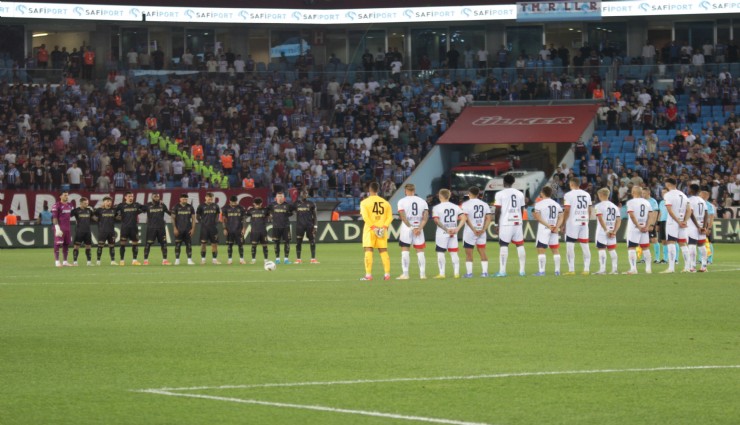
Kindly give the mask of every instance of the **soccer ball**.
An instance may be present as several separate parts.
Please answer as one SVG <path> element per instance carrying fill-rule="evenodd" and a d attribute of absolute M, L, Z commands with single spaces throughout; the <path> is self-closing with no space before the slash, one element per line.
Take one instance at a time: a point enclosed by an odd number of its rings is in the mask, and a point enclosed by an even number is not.
<path fill-rule="evenodd" d="M 267 261 L 264 263 L 264 267 L 265 271 L 274 271 L 276 268 L 276 264 L 273 262 L 271 261 Z"/>

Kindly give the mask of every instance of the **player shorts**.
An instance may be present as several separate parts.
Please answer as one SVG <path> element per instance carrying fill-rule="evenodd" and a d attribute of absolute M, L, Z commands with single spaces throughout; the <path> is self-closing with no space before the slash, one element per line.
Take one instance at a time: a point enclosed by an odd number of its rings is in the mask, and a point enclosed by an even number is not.
<path fill-rule="evenodd" d="M 250 241 L 253 245 L 258 243 L 262 244 L 266 244 L 268 242 L 267 237 L 268 237 L 267 233 L 268 232 L 264 229 L 260 230 L 252 230 L 250 233 Z"/>
<path fill-rule="evenodd" d="M 639 232 L 641 231 L 636 228 L 632 228 L 627 234 L 628 247 L 632 248 L 637 246 L 648 247 L 650 242 L 650 237 L 648 233 Z"/>
<path fill-rule="evenodd" d="M 687 241 L 688 237 L 688 228 L 682 228 L 676 223 L 666 224 L 666 233 L 668 241 L 678 241 L 679 243 L 683 243 Z"/>
<path fill-rule="evenodd" d="M 138 226 L 132 226 L 130 227 L 122 227 L 120 233 L 120 239 L 123 241 L 127 241 L 129 240 L 135 242 L 139 242 L 139 235 Z"/>
<path fill-rule="evenodd" d="M 413 228 L 408 227 L 402 224 L 399 233 L 399 246 L 404 247 L 409 247 L 412 245 L 416 248 L 425 248 L 425 236 L 423 231 L 418 235 L 413 235 Z"/>
<path fill-rule="evenodd" d="M 589 227 L 587 223 L 583 225 L 566 226 L 566 230 L 565 234 L 566 238 L 566 242 L 574 242 L 589 243 Z"/>
<path fill-rule="evenodd" d="M 239 232 L 227 232 L 226 239 L 226 243 L 229 244 L 233 244 L 242 245 L 244 240 L 241 231 L 237 231 Z"/>
<path fill-rule="evenodd" d="M 298 225 L 296 228 L 297 233 L 296 235 L 297 239 L 301 239 L 305 236 L 310 242 L 313 242 L 315 238 L 315 234 L 313 225 L 307 226 Z"/>
<path fill-rule="evenodd" d="M 72 244 L 71 233 L 69 230 L 67 231 L 63 231 L 63 236 L 59 237 L 55 235 L 54 238 L 54 242 L 55 246 L 68 246 Z M 54 232 L 54 228 L 51 228 L 52 232 Z"/>
<path fill-rule="evenodd" d="M 523 244 L 523 229 L 521 225 L 516 225 L 512 226 L 499 226 L 499 243 L 502 245 L 512 243 L 518 246 Z"/>
<path fill-rule="evenodd" d="M 184 243 L 188 244 L 192 243 L 192 237 L 190 233 L 191 228 L 188 228 L 185 230 L 178 229 L 178 234 L 175 238 L 175 243 L 181 243 L 186 242 Z"/>
<path fill-rule="evenodd" d="M 616 236 L 611 238 L 604 235 L 597 234 L 596 239 L 596 245 L 597 249 L 612 249 L 616 248 L 617 242 Z"/>
<path fill-rule="evenodd" d="M 201 243 L 206 243 L 217 244 L 219 237 L 217 228 L 213 228 L 201 227 L 200 232 L 199 239 Z"/>
<path fill-rule="evenodd" d="M 106 243 L 110 245 L 114 245 L 116 240 L 116 232 L 114 231 L 110 231 L 106 232 L 99 232 L 98 235 L 98 245 L 101 246 L 105 245 Z"/>
<path fill-rule="evenodd" d="M 73 241 L 74 244 L 85 245 L 92 245 L 92 239 L 91 232 L 87 231 L 89 232 L 83 232 L 75 233 L 75 235 Z"/>
<path fill-rule="evenodd" d="M 658 236 L 658 228 L 657 224 L 653 226 L 653 230 L 649 231 L 648 234 L 650 239 L 656 239 Z"/>
<path fill-rule="evenodd" d="M 559 248 L 559 234 L 548 229 L 539 229 L 537 233 L 537 248 L 548 248 L 554 249 Z"/>
<path fill-rule="evenodd" d="M 434 249 L 438 252 L 445 252 L 447 251 L 454 252 L 458 250 L 458 234 L 450 235 L 446 232 L 442 232 L 441 229 L 436 232 L 435 237 L 435 242 L 436 248 Z"/>
<path fill-rule="evenodd" d="M 694 227 L 695 226 L 690 226 L 687 233 L 688 239 L 692 244 L 702 244 L 704 243 L 706 239 L 706 235 L 701 233 L 698 228 Z"/>
<path fill-rule="evenodd" d="M 664 221 L 660 221 L 662 222 L 658 222 L 659 229 L 658 232 L 658 237 L 659 241 L 665 241 L 667 240 L 666 227 L 666 222 Z"/>
<path fill-rule="evenodd" d="M 486 246 L 487 239 L 487 235 L 484 231 L 480 236 L 476 236 L 473 230 L 466 226 L 463 231 L 463 244 L 465 248 L 482 247 Z"/>
<path fill-rule="evenodd" d="M 272 227 L 272 237 L 274 241 L 282 241 L 287 243 L 291 241 L 290 227 L 280 228 Z"/>
<path fill-rule="evenodd" d="M 156 242 L 160 244 L 166 243 L 166 233 L 164 228 L 147 228 L 146 235 L 146 244 L 152 244 Z"/>
<path fill-rule="evenodd" d="M 363 233 L 362 244 L 363 248 L 371 248 L 386 249 L 388 244 L 388 233 L 387 232 L 383 238 L 378 238 L 374 232 L 370 230 L 364 230 Z"/>

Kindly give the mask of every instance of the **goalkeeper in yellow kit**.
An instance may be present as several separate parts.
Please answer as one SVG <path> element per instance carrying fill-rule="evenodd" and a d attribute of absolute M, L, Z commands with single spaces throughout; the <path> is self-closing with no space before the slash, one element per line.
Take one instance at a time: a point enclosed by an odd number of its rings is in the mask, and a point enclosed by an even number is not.
<path fill-rule="evenodd" d="M 384 280 L 390 280 L 390 260 L 387 250 L 388 228 L 393 219 L 391 205 L 384 199 L 376 194 L 379 192 L 379 186 L 377 182 L 370 182 L 368 190 L 369 196 L 360 203 L 360 209 L 362 217 L 364 221 L 363 236 L 362 242 L 364 251 L 365 275 L 361 280 L 372 280 L 373 251 L 374 247 L 378 249 L 384 269 Z"/>

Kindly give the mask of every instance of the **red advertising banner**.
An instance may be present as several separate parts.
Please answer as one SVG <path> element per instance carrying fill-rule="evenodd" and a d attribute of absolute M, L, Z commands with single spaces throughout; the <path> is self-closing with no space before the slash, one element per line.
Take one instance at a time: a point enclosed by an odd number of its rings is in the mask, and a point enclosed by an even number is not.
<path fill-rule="evenodd" d="M 180 189 L 148 190 L 139 190 L 133 191 L 136 202 L 143 204 L 149 202 L 155 193 L 160 195 L 162 202 L 170 208 L 179 202 L 179 198 L 182 193 L 188 194 L 189 202 L 196 208 L 204 199 L 207 192 L 213 193 L 215 203 L 222 207 L 227 204 L 232 195 L 237 196 L 241 205 L 245 207 L 251 206 L 254 198 L 259 197 L 266 201 L 270 191 L 264 187 L 258 189 L 238 189 L 216 190 Z M 1 191 L 0 196 L 0 217 L 4 217 L 11 208 L 21 221 L 35 220 L 45 204 L 50 208 L 58 199 L 59 193 L 39 191 Z M 102 207 L 102 199 L 106 196 L 112 196 L 115 205 L 123 201 L 124 192 L 106 193 L 89 192 L 90 191 L 71 191 L 69 195 L 70 201 L 77 205 L 81 196 L 90 199 L 90 206 L 94 208 Z"/>
<path fill-rule="evenodd" d="M 532 143 L 572 143 L 578 141 L 590 123 L 594 120 L 598 105 L 593 104 L 586 105 L 552 106 L 474 106 L 465 109 L 448 131 L 444 133 L 437 143 L 441 144 L 509 144 Z"/>

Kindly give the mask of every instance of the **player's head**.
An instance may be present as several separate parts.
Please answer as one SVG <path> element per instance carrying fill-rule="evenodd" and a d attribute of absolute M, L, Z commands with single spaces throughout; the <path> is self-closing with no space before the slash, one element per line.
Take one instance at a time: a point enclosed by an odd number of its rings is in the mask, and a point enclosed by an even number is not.
<path fill-rule="evenodd" d="M 449 189 L 442 189 L 438 192 L 438 196 L 441 202 L 445 202 L 449 200 L 451 195 L 451 193 Z"/>
<path fill-rule="evenodd" d="M 88 198 L 84 197 L 81 197 L 80 200 L 80 206 L 81 208 L 85 208 L 88 207 L 89 203 L 89 202 Z"/>
<path fill-rule="evenodd" d="M 706 190 L 701 190 L 703 191 L 700 191 L 699 195 L 704 201 L 708 201 L 710 196 L 710 192 Z"/>
<path fill-rule="evenodd" d="M 634 185 L 636 186 L 633 186 L 630 193 L 631 193 L 633 199 L 642 198 L 643 196 L 642 192 L 642 188 L 640 186 Z"/>
<path fill-rule="evenodd" d="M 670 190 L 674 190 L 676 187 L 676 182 L 675 178 L 670 178 L 670 177 L 666 179 L 665 180 L 665 186 Z"/>
<path fill-rule="evenodd" d="M 205 202 L 208 204 L 213 203 L 214 197 L 213 193 L 209 192 L 205 194 Z"/>
<path fill-rule="evenodd" d="M 231 205 L 234 206 L 236 206 L 238 201 L 238 197 L 236 195 L 232 195 L 229 200 Z"/>
<path fill-rule="evenodd" d="M 700 188 L 698 184 L 691 184 L 689 187 L 689 195 L 696 196 L 697 196 L 700 191 Z"/>
<path fill-rule="evenodd" d="M 407 196 L 413 196 L 415 193 L 415 185 L 410 183 L 408 184 L 406 184 L 404 188 Z"/>
<path fill-rule="evenodd" d="M 309 197 L 309 193 L 308 190 L 302 190 L 300 194 L 301 199 L 307 199 Z"/>
<path fill-rule="evenodd" d="M 540 196 L 544 199 L 546 199 L 551 198 L 552 194 L 552 188 L 549 186 L 544 186 L 541 191 Z"/>
<path fill-rule="evenodd" d="M 277 203 L 280 204 L 284 203 L 285 201 L 285 195 L 283 191 L 279 191 L 278 193 L 277 191 L 275 198 Z"/>
<path fill-rule="evenodd" d="M 112 199 L 110 196 L 105 196 L 102 201 L 103 201 L 103 207 L 107 209 L 110 208 L 111 208 L 113 200 Z"/>
<path fill-rule="evenodd" d="M 572 190 L 579 189 L 580 187 L 581 181 L 576 177 L 574 177 L 569 180 L 569 185 Z"/>
<path fill-rule="evenodd" d="M 597 191 L 598 198 L 602 201 L 604 201 L 608 200 L 611 192 L 610 191 L 608 188 L 602 188 Z"/>
<path fill-rule="evenodd" d="M 159 203 L 161 198 L 159 193 L 154 193 L 152 196 L 152 201 L 155 203 Z"/>
<path fill-rule="evenodd" d="M 181 206 L 182 205 L 186 205 L 188 201 L 188 195 L 184 193 L 182 193 L 179 198 Z"/>
<path fill-rule="evenodd" d="M 476 199 L 478 198 L 480 193 L 480 189 L 476 186 L 471 186 L 468 191 L 468 195 L 469 199 Z"/>
<path fill-rule="evenodd" d="M 641 190 L 643 198 L 649 200 L 651 199 L 651 193 L 649 189 L 643 187 Z"/>
<path fill-rule="evenodd" d="M 60 194 L 59 198 L 61 202 L 65 203 L 68 202 L 69 197 L 69 193 L 66 191 L 62 191 Z"/>
<path fill-rule="evenodd" d="M 126 203 L 133 203 L 134 197 L 133 193 L 129 191 L 124 194 L 124 198 Z"/>
<path fill-rule="evenodd" d="M 513 175 L 509 174 L 508 174 L 503 177 L 503 184 L 505 188 L 507 188 L 512 187 L 515 181 L 515 177 Z"/>
<path fill-rule="evenodd" d="M 371 195 L 375 195 L 378 193 L 379 189 L 379 184 L 375 181 L 371 182 L 370 182 L 368 187 L 368 191 Z"/>
<path fill-rule="evenodd" d="M 261 207 L 263 202 L 262 198 L 258 197 L 256 197 L 255 199 L 254 197 L 253 203 L 257 208 Z"/>

